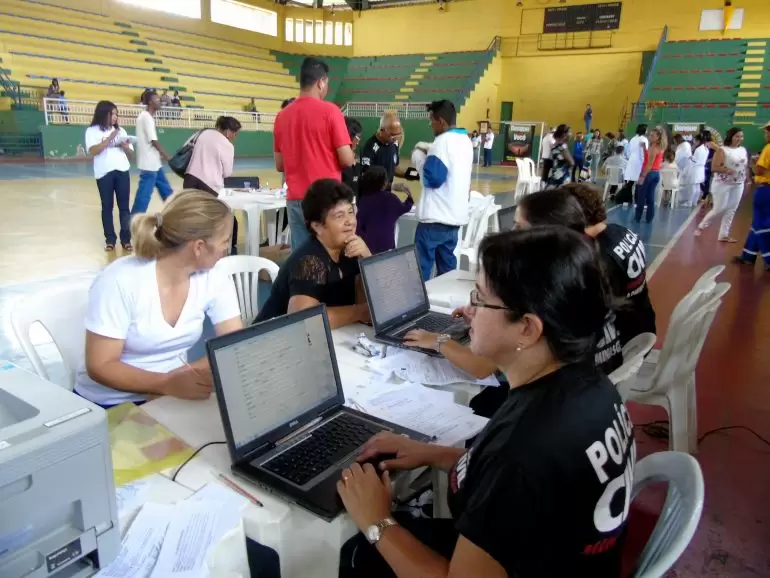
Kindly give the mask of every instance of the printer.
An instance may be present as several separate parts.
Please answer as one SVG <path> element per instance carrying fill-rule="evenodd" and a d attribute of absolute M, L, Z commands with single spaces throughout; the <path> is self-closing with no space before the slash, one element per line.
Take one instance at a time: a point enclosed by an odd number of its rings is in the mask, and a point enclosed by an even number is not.
<path fill-rule="evenodd" d="M 114 560 L 120 549 L 120 540 L 107 417 L 103 409 L 73 393 L 11 363 L 0 361 L 0 578 L 37 578 L 41 577 L 76 578 L 91 576 Z"/>

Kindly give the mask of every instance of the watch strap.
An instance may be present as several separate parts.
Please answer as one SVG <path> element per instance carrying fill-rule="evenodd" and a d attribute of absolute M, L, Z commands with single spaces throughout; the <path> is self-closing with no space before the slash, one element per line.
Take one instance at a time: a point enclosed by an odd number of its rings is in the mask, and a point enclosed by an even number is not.
<path fill-rule="evenodd" d="M 377 539 L 373 540 L 369 540 L 372 545 L 375 545 L 381 538 L 385 529 L 393 526 L 397 526 L 398 522 L 394 518 L 390 517 L 386 517 L 373 525 L 375 527 L 379 530 Z"/>

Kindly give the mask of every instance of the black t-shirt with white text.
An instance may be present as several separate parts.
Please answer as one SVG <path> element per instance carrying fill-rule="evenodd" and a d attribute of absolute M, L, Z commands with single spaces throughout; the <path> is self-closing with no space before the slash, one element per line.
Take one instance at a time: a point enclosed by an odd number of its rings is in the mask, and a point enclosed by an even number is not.
<path fill-rule="evenodd" d="M 389 184 L 394 180 L 395 170 L 399 163 L 399 148 L 397 143 L 382 144 L 374 134 L 366 142 L 363 147 L 361 155 L 361 173 L 365 172 L 370 166 L 380 166 L 385 170 Z"/>
<path fill-rule="evenodd" d="M 617 578 L 620 574 L 621 553 L 632 492 L 636 452 L 632 422 L 613 384 L 590 363 L 567 365 L 531 383 L 512 389 L 503 405 L 452 470 L 449 477 L 449 504 L 459 533 L 494 558 L 512 578 Z"/>
<path fill-rule="evenodd" d="M 608 375 L 621 366 L 623 362 L 622 346 L 619 332 L 616 327 L 617 313 L 611 310 L 605 318 L 605 322 L 602 332 L 598 337 L 594 354 L 594 365 L 606 375 Z"/>
<path fill-rule="evenodd" d="M 626 299 L 627 303 L 617 309 L 615 325 L 620 335 L 620 340 L 623 345 L 638 334 L 646 332 L 656 333 L 656 324 L 655 313 L 650 301 L 646 278 L 646 258 L 643 242 L 637 234 L 621 225 L 609 223 L 606 229 L 596 237 L 602 255 L 606 264 L 613 293 L 616 297 Z"/>

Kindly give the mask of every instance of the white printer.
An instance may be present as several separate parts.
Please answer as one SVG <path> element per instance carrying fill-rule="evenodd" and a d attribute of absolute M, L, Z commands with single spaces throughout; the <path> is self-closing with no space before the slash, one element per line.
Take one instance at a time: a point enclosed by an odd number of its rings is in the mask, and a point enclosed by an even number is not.
<path fill-rule="evenodd" d="M 77 395 L 8 362 L 0 361 L 0 578 L 34 578 L 54 576 L 58 578 L 80 578 L 92 575 L 112 561 L 121 549 L 106 411 Z"/>

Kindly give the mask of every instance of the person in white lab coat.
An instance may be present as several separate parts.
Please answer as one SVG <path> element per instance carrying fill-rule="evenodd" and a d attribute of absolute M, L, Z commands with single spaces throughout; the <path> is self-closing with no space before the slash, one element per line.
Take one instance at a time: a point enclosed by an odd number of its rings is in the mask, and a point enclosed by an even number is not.
<path fill-rule="evenodd" d="M 685 206 L 693 207 L 697 205 L 702 194 L 701 185 L 706 179 L 705 170 L 712 139 L 709 130 L 704 132 L 694 136 L 693 141 L 694 146 L 692 154 L 687 160 L 680 181 L 682 187 L 685 194 Z"/>
<path fill-rule="evenodd" d="M 624 174 L 625 181 L 636 182 L 639 178 L 643 168 L 645 152 L 649 146 L 649 142 L 646 136 L 647 128 L 647 124 L 640 124 L 637 127 L 635 136 L 630 140 L 628 145 L 629 151 L 628 162 Z"/>
<path fill-rule="evenodd" d="M 676 134 L 673 138 L 674 144 L 676 145 L 675 154 L 675 159 L 674 161 L 680 173 L 683 173 L 688 160 L 692 155 L 692 148 L 689 142 L 680 134 Z"/>

